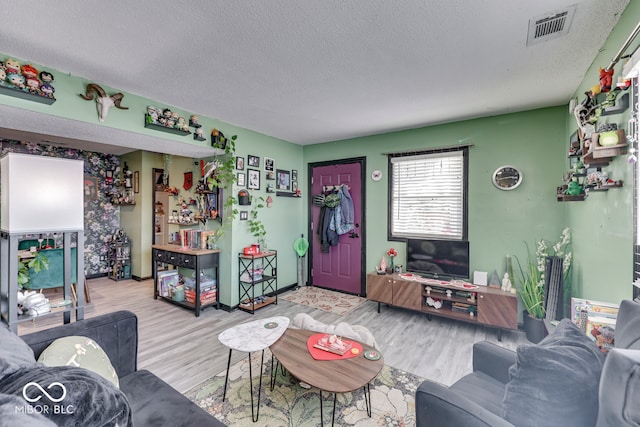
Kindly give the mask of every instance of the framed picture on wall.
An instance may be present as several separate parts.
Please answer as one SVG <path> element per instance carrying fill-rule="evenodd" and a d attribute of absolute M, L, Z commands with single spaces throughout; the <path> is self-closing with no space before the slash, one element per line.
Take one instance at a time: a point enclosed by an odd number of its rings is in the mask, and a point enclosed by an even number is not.
<path fill-rule="evenodd" d="M 245 173 L 241 172 L 239 173 L 237 173 L 237 185 L 243 187 L 245 186 Z"/>
<path fill-rule="evenodd" d="M 248 166 L 250 167 L 254 167 L 259 168 L 260 166 L 260 157 L 252 155 L 248 155 L 247 158 Z"/>
<path fill-rule="evenodd" d="M 240 220 L 248 220 L 248 212 L 246 211 L 240 211 Z"/>
<path fill-rule="evenodd" d="M 275 165 L 274 159 L 267 157 L 265 157 L 264 160 L 264 169 L 267 171 L 274 171 L 274 163 Z"/>
<path fill-rule="evenodd" d="M 290 171 L 286 170 L 282 170 L 278 169 L 276 175 L 276 188 L 279 190 L 290 190 L 291 186 Z"/>
<path fill-rule="evenodd" d="M 92 200 L 98 200 L 98 190 L 99 192 L 98 183 L 98 178 L 86 175 L 84 177 L 84 197 L 85 201 Z"/>
<path fill-rule="evenodd" d="M 139 171 L 135 171 L 134 174 L 134 178 L 133 183 L 134 193 L 139 193 Z"/>
<path fill-rule="evenodd" d="M 236 169 L 239 170 L 244 170 L 244 157 L 236 157 Z"/>
<path fill-rule="evenodd" d="M 298 171 L 294 169 L 291 172 L 291 181 L 293 182 L 297 182 L 298 180 Z"/>
<path fill-rule="evenodd" d="M 247 170 L 248 178 L 248 183 L 247 188 L 250 189 L 259 190 L 260 188 L 260 171 L 258 170 L 249 169 Z"/>

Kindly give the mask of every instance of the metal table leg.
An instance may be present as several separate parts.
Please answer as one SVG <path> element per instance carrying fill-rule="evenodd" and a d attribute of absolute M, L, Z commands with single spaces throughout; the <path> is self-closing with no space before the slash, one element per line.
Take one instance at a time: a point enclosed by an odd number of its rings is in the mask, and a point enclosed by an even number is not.
<path fill-rule="evenodd" d="M 227 369 L 226 373 L 224 389 L 223 396 L 223 402 L 224 402 L 226 397 L 226 393 L 228 381 L 230 364 L 231 358 L 232 350 L 230 347 L 229 352 L 228 361 L 227 365 Z"/>
<path fill-rule="evenodd" d="M 369 416 L 370 418 L 372 415 L 371 395 L 370 390 L 370 385 L 368 382 L 367 385 L 363 386 L 363 390 L 365 399 L 365 403 L 368 417 Z"/>
<path fill-rule="evenodd" d="M 325 425 L 324 424 L 323 417 L 323 402 L 322 391 L 321 389 L 319 395 L 320 399 L 320 403 L 321 421 L 321 426 Z M 332 424 L 330 425 L 334 426 L 335 418 L 335 414 L 337 397 L 337 393 L 334 393 L 333 409 L 332 418 Z"/>
<path fill-rule="evenodd" d="M 251 405 L 252 407 L 252 418 L 253 422 L 257 422 L 259 417 L 259 412 L 261 392 L 262 379 L 264 356 L 264 350 L 262 350 L 262 354 L 260 372 L 260 376 L 258 390 L 258 399 L 256 408 L 254 417 L 254 404 L 252 374 L 251 353 L 248 354 L 249 360 L 250 382 Z"/>

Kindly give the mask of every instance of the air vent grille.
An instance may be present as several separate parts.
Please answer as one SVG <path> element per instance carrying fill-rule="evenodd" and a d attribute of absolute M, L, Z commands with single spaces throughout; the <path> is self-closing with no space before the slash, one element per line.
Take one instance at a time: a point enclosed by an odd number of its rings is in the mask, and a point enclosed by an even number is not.
<path fill-rule="evenodd" d="M 529 27 L 527 41 L 527 46 L 561 36 L 566 35 L 570 28 L 575 12 L 576 6 L 574 5 L 569 7 L 565 10 L 557 11 L 534 18 L 529 21 Z"/>

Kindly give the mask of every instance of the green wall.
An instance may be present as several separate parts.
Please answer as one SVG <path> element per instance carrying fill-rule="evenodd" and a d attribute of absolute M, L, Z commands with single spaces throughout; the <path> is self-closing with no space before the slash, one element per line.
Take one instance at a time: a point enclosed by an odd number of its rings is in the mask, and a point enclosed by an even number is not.
<path fill-rule="evenodd" d="M 554 107 L 531 111 L 441 125 L 342 141 L 304 146 L 304 160 L 306 164 L 321 161 L 362 156 L 366 156 L 366 177 L 375 169 L 383 170 L 383 179 L 377 183 L 367 178 L 364 215 L 366 219 L 367 245 L 366 269 L 371 272 L 391 246 L 399 250 L 397 263 L 403 264 L 406 256 L 404 243 L 387 240 L 387 159 L 386 152 L 431 148 L 471 143 L 469 151 L 469 233 L 471 270 L 497 271 L 502 275 L 506 254 L 526 257 L 525 241 L 530 245 L 541 238 L 557 241 L 565 223 L 564 206 L 555 200 L 556 187 L 560 184 L 566 157 L 564 144 L 566 107 Z M 511 165 L 521 168 L 524 177 L 521 187 L 511 191 L 500 191 L 491 184 L 492 173 L 501 165 Z"/>
<path fill-rule="evenodd" d="M 633 238 L 633 181 L 632 168 L 626 161 L 626 156 L 619 156 L 614 159 L 608 167 L 604 168 L 612 179 L 624 181 L 624 187 L 600 193 L 591 193 L 585 202 L 567 203 L 567 221 L 573 230 L 574 238 L 574 282 L 577 286 L 576 293 L 585 298 L 614 303 L 618 303 L 623 299 L 632 298 Z M 606 68 L 640 20 L 640 2 L 631 1 L 583 80 L 574 95 L 580 102 L 585 99 L 584 91 L 599 83 L 599 67 Z M 617 123 L 620 129 L 625 129 L 631 113 L 629 108 L 624 114 L 601 117 L 600 123 Z M 565 147 L 568 147 L 569 136 L 577 129 L 577 124 L 572 117 L 568 115 Z M 614 83 L 622 69 L 623 59 L 615 66 Z M 629 54 L 639 44 L 640 40 L 636 39 L 627 51 Z"/>
<path fill-rule="evenodd" d="M 260 156 L 261 190 L 251 192 L 256 197 L 267 197 L 263 157 L 267 156 L 274 159 L 276 168 L 288 170 L 298 169 L 300 183 L 304 183 L 305 177 L 302 160 L 302 147 L 285 141 L 225 123 L 219 120 L 203 116 L 196 111 L 186 111 L 163 103 L 125 92 L 122 104 L 129 110 L 111 109 L 105 123 L 99 123 L 95 103 L 83 100 L 78 94 L 83 93 L 89 80 L 64 73 L 43 65 L 33 63 L 36 68 L 53 72 L 56 102 L 51 106 L 8 96 L 0 96 L 0 104 L 108 127 L 170 140 L 181 146 L 194 145 L 209 146 L 209 139 L 203 142 L 195 141 L 191 138 L 144 128 L 144 116 L 147 106 L 167 107 L 185 117 L 198 113 L 207 138 L 212 128 L 218 128 L 228 136 L 237 135 L 236 154 L 245 157 L 249 154 Z M 152 168 L 163 168 L 162 156 L 156 153 L 145 152 L 128 154 L 121 157 L 128 162 L 132 171 L 140 170 L 140 193 L 136 194 L 136 207 L 120 207 L 124 217 L 120 224 L 131 237 L 133 248 L 132 273 L 138 277 L 149 277 L 151 273 L 152 189 L 151 182 Z M 306 228 L 306 218 L 303 214 L 306 195 L 301 198 L 276 197 L 273 193 L 273 207 L 260 209 L 259 218 L 266 224 L 268 247 L 278 250 L 278 286 L 283 287 L 296 283 L 296 257 L 292 243 Z M 220 287 L 222 303 L 233 306 L 238 303 L 238 266 L 237 255 L 244 247 L 256 242 L 255 238 L 249 234 L 247 222 L 237 218 L 220 243 L 221 252 Z M 170 185 L 182 188 L 183 174 L 186 170 L 194 170 L 194 181 L 200 179 L 199 168 L 192 165 L 196 159 L 174 156 L 170 170 Z M 110 94 L 121 91 L 98 83 Z M 226 194 L 236 194 L 239 188 L 235 186 L 231 189 L 225 189 Z M 26 58 L 14 58 L 23 63 L 30 63 Z M 224 101 L 217 100 L 212 93 L 212 103 Z M 217 224 L 211 223 L 206 228 L 216 228 Z M 0 53 L 0 57 L 3 61 L 8 56 Z"/>

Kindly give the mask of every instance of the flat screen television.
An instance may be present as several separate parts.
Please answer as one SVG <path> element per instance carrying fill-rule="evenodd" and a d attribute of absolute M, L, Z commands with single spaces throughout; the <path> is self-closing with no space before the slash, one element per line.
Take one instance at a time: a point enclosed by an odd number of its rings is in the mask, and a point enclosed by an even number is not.
<path fill-rule="evenodd" d="M 469 241 L 464 241 L 425 239 L 407 239 L 407 252 L 406 269 L 408 272 L 415 273 L 429 277 L 448 279 L 469 279 L 470 275 L 469 266 Z"/>

